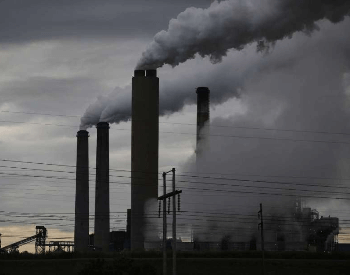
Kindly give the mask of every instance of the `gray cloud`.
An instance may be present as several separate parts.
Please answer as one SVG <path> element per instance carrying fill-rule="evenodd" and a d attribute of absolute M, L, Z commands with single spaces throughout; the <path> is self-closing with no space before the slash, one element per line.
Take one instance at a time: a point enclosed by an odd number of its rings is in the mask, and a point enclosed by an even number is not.
<path fill-rule="evenodd" d="M 80 0 L 76 1 L 33 0 L 29 2 L 24 0 L 6 0 L 0 2 L 0 43 L 4 44 L 57 39 L 116 39 L 114 38 L 141 36 L 146 37 L 157 31 L 169 21 L 169 19 L 190 5 L 199 6 L 208 6 L 212 0 L 170 1 L 165 1 L 153 0 L 149 1 L 137 0 L 130 1 L 124 0 L 119 1 L 107 0 L 98 1 L 90 0 L 84 1 Z"/>
<path fill-rule="evenodd" d="M 104 87 L 95 79 L 81 77 L 71 78 L 36 77 L 30 77 L 27 79 L 3 82 L 0 88 L 0 92 L 2 97 L 2 101 L 0 107 L 5 104 L 9 103 L 14 104 L 19 108 L 26 110 L 34 110 L 43 112 L 56 113 L 60 114 L 63 106 L 70 109 L 72 114 L 77 114 L 88 101 L 89 96 L 95 95 L 98 92 L 103 91 Z M 76 102 L 80 102 L 81 103 L 77 106 Z"/>

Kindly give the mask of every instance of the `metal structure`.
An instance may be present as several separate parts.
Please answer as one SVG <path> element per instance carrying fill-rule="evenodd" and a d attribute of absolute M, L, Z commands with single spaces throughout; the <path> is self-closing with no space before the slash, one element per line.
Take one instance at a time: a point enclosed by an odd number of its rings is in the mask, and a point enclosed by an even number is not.
<path fill-rule="evenodd" d="M 43 226 L 36 226 L 36 230 L 35 247 L 35 253 L 38 254 L 45 254 L 45 246 L 47 235 L 47 231 L 45 227 Z"/>
<path fill-rule="evenodd" d="M 168 213 L 170 213 L 170 198 L 174 199 L 173 200 L 173 224 L 172 233 L 173 237 L 172 242 L 173 257 L 172 274 L 176 275 L 176 265 L 177 267 L 176 260 L 176 195 L 180 195 L 182 192 L 182 190 L 175 190 L 175 168 L 171 169 L 173 170 L 167 172 L 163 172 L 162 176 L 163 178 L 163 195 L 157 198 L 159 202 L 163 201 L 163 245 L 162 243 L 163 249 L 163 275 L 167 274 L 167 229 L 166 206 L 166 200 L 169 199 Z M 166 194 L 166 174 L 172 172 L 172 192 Z M 178 201 L 178 211 L 180 211 L 180 204 Z M 160 204 L 159 206 L 159 217 L 160 215 Z"/>
<path fill-rule="evenodd" d="M 203 142 L 204 138 L 204 128 L 208 123 L 210 119 L 210 91 L 208 87 L 199 87 L 196 89 L 197 97 L 197 136 L 196 151 L 197 155 L 201 153 L 201 142 Z"/>
<path fill-rule="evenodd" d="M 159 132 L 159 81 L 156 70 L 135 70 L 132 80 L 132 123 L 131 174 L 131 249 L 144 249 L 144 231 L 146 226 L 145 215 L 145 206 L 146 202 L 152 199 L 156 202 L 158 195 L 158 154 Z"/>
<path fill-rule="evenodd" d="M 49 252 L 74 252 L 74 242 L 70 241 L 51 241 L 48 243 L 46 243 L 46 239 L 48 235 L 47 230 L 44 226 L 36 226 L 36 234 L 34 235 L 19 241 L 6 246 L 2 248 L 0 246 L 0 252 L 9 253 L 17 252 L 19 247 L 30 243 L 35 242 L 35 254 L 45 254 L 46 249 L 44 248 L 49 247 Z"/>
<path fill-rule="evenodd" d="M 77 132 L 77 149 L 76 172 L 76 186 L 75 209 L 75 221 L 74 236 L 75 250 L 81 252 L 87 251 L 89 242 L 89 146 L 88 142 L 89 134 L 86 130 L 81 130 Z"/>
<path fill-rule="evenodd" d="M 19 247 L 30 243 L 35 241 L 35 250 L 36 254 L 41 254 L 45 253 L 45 243 L 47 236 L 47 231 L 45 227 L 43 226 L 36 226 L 36 234 L 34 235 L 19 241 L 6 246 L 1 248 L 0 251 L 3 252 L 10 253 L 18 251 Z"/>
<path fill-rule="evenodd" d="M 17 251 L 20 246 L 30 243 L 35 241 L 37 236 L 35 235 L 30 237 L 29 237 L 17 242 L 13 243 L 2 248 L 0 250 L 4 252 L 11 253 Z"/>
<path fill-rule="evenodd" d="M 110 215 L 109 192 L 109 124 L 106 122 L 99 122 L 97 125 L 97 140 L 96 163 L 96 182 L 95 205 L 95 236 L 94 243 L 96 250 L 107 252 L 109 251 L 109 247 L 110 239 L 109 235 L 110 225 Z"/>
<path fill-rule="evenodd" d="M 68 241 L 50 241 L 49 244 L 47 244 L 45 245 L 49 247 L 49 252 L 55 253 L 66 252 L 73 252 L 75 247 L 75 246 L 74 242 Z"/>

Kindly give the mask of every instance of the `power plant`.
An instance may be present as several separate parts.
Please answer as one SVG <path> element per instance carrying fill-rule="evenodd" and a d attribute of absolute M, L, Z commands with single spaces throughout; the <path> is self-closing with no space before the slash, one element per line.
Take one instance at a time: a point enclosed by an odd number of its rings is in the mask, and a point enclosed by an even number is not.
<path fill-rule="evenodd" d="M 160 238 L 153 244 L 146 240 L 148 205 L 158 200 L 158 175 L 159 111 L 159 81 L 156 70 L 135 70 L 132 80 L 132 121 L 131 144 L 131 209 L 127 209 L 127 223 L 125 231 L 110 231 L 109 157 L 109 123 L 100 121 L 97 125 L 95 208 L 94 233 L 89 235 L 89 133 L 85 130 L 77 131 L 75 217 L 74 242 L 58 241 L 46 243 L 47 229 L 43 226 L 37 226 L 35 235 L 1 248 L 0 238 L 0 253 L 17 251 L 20 246 L 35 241 L 36 253 L 40 254 L 45 253 L 45 246 L 54 252 L 74 250 L 78 252 L 85 252 L 91 250 L 106 252 L 127 249 L 161 249 L 161 243 Z M 275 222 L 267 222 L 265 230 L 270 233 L 266 234 L 265 249 L 271 251 L 336 251 L 338 247 L 339 219 L 335 217 L 320 217 L 316 210 L 306 207 L 302 207 L 301 199 L 296 199 L 295 205 L 280 214 L 269 217 Z M 229 236 L 215 236 L 217 241 L 202 239 L 192 231 L 191 242 L 178 240 L 177 250 L 259 250 L 259 244 L 260 240 L 255 231 L 253 238 L 249 241 L 230 241 Z M 209 125 L 210 111 L 210 91 L 208 87 L 198 87 L 196 91 L 197 95 L 197 124 L 196 147 L 197 163 L 204 149 L 203 142 L 207 133 L 205 129 Z"/>
<path fill-rule="evenodd" d="M 75 226 L 75 251 L 86 251 L 90 245 L 94 250 L 106 252 L 112 250 L 118 251 L 124 249 L 146 249 L 151 246 L 156 249 L 160 248 L 160 241 L 153 246 L 148 242 L 145 248 L 145 240 L 147 203 L 158 198 L 158 154 L 159 132 L 159 81 L 156 70 L 135 70 L 132 80 L 132 121 L 131 144 L 131 208 L 127 212 L 127 224 L 126 231 L 110 231 L 109 202 L 109 123 L 100 121 L 97 125 L 96 178 L 95 209 L 95 232 L 89 236 L 88 228 L 89 210 L 88 202 L 89 198 L 88 191 L 89 183 L 88 131 L 82 130 L 77 133 L 76 201 Z M 266 245 L 266 250 L 304 250 L 314 246 L 317 251 L 325 249 L 331 251 L 335 250 L 337 245 L 337 231 L 339 226 L 338 218 L 319 218 L 317 211 L 306 208 L 301 208 L 301 201 L 296 201 L 297 209 L 290 212 L 293 217 L 295 223 L 301 224 L 302 231 L 287 231 L 287 233 L 280 229 L 284 226 L 283 219 L 276 217 L 276 228 L 267 228 L 277 233 L 267 236 Z M 198 87 L 196 91 L 197 97 L 197 116 L 196 153 L 198 166 L 204 148 L 210 117 L 210 91 L 208 87 Z M 194 241 L 189 243 L 183 242 L 179 244 L 179 250 L 257 250 L 259 238 L 254 238 L 248 242 L 231 242 L 225 238 L 219 242 L 207 242 L 203 240 L 199 241 L 194 235 Z M 328 234 L 334 234 L 334 238 L 330 238 Z"/>
<path fill-rule="evenodd" d="M 132 80 L 132 117 L 131 152 L 131 249 L 144 249 L 144 235 L 146 224 L 145 216 L 146 212 L 145 205 L 151 200 L 157 201 L 158 193 L 158 172 L 159 116 L 159 81 L 156 70 L 135 70 Z"/>
<path fill-rule="evenodd" d="M 111 250 L 118 251 L 125 249 L 161 249 L 159 240 L 153 245 L 145 240 L 147 205 L 158 198 L 158 159 L 159 127 L 159 81 L 156 70 L 135 70 L 132 80 L 132 121 L 131 144 L 131 208 L 127 212 L 127 222 L 126 231 L 110 231 L 109 184 L 109 123 L 100 121 L 97 125 L 96 168 L 95 219 L 95 232 L 89 236 L 88 227 L 89 213 L 89 196 L 88 192 L 89 182 L 88 132 L 84 130 L 78 131 L 77 136 L 76 197 L 75 230 L 75 251 L 86 251 L 90 245 L 97 251 L 107 252 Z M 339 223 L 338 218 L 319 218 L 317 211 L 309 208 L 301 208 L 301 200 L 296 201 L 297 208 L 289 213 L 293 218 L 293 222 L 300 225 L 301 231 L 291 229 L 283 231 L 285 217 L 275 217 L 276 223 L 273 228 L 268 224 L 266 230 L 276 232 L 267 236 L 265 248 L 271 251 L 299 250 L 334 251 L 337 246 L 337 238 Z M 210 117 L 210 91 L 208 87 L 198 87 L 196 91 L 197 97 L 196 152 L 197 166 L 203 153 Z M 200 240 L 194 235 L 194 242 L 179 242 L 178 250 L 258 250 L 260 239 L 255 237 L 251 240 L 246 242 L 232 242 L 224 238 L 218 242 L 208 242 L 204 240 Z"/>

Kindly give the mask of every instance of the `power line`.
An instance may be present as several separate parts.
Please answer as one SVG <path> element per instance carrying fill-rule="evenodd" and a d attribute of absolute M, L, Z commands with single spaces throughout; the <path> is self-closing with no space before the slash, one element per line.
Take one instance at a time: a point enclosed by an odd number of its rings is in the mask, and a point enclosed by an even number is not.
<path fill-rule="evenodd" d="M 272 184 L 289 185 L 294 185 L 308 187 L 320 187 L 325 188 L 340 189 L 344 189 L 348 190 L 349 188 L 345 186 L 341 185 L 327 185 L 308 183 L 286 182 L 277 181 L 259 180 L 244 179 L 234 178 L 220 178 L 206 177 L 206 178 L 207 179 L 211 179 L 227 181 L 242 182 L 266 183 Z M 234 186 L 249 187 L 246 185 L 238 185 L 213 182 L 201 182 L 195 181 L 195 182 L 179 180 L 178 182 L 185 183 L 193 183 L 206 184 L 222 186 Z M 289 189 L 284 188 L 283 190 L 289 190 L 308 191 L 313 191 L 311 190 Z M 250 187 L 259 188 L 272 188 L 270 187 L 252 186 Z M 332 193 L 332 191 L 323 191 L 325 192 Z M 204 177 L 199 177 L 203 179 Z M 195 177 L 197 176 L 193 176 L 191 177 Z"/>
<path fill-rule="evenodd" d="M 57 124 L 47 123 L 43 123 L 27 122 L 14 121 L 6 120 L 1 120 L 0 123 L 8 123 L 23 124 L 38 125 L 49 126 L 66 127 L 71 127 L 78 128 L 77 126 L 71 125 Z"/>
<path fill-rule="evenodd" d="M 219 192 L 233 193 L 244 194 L 253 194 L 279 196 L 291 196 L 295 197 L 295 194 L 291 195 L 291 194 L 264 192 L 251 191 L 233 190 L 213 189 L 186 187 L 184 187 L 188 190 L 194 190 L 205 191 L 214 192 L 212 191 Z M 235 184 L 237 185 L 230 185 L 232 186 L 248 188 L 268 188 L 273 190 L 302 191 L 312 192 L 316 193 L 320 193 L 325 192 L 323 193 L 343 194 L 347 195 L 349 193 L 339 193 L 326 191 L 302 190 L 281 188 L 273 187 L 250 186 L 248 185 L 242 186 Z M 66 178 L 50 176 L 34 175 L 12 173 L 4 173 L 0 172 L 0 174 L 11 175 L 16 175 L 37 178 L 46 178 L 53 179 L 51 178 L 68 180 L 69 179 L 74 181 L 75 179 Z M 323 199 L 349 200 L 349 198 L 340 197 L 318 196 L 305 195 L 301 194 L 300 197 Z M 202 182 L 198 182 L 178 181 L 185 183 L 204 184 L 208 184 L 219 185 L 221 184 L 215 183 Z M 125 176 L 117 176 L 115 177 L 132 178 Z M 260 182 L 268 182 L 266 181 L 257 181 Z M 244 180 L 247 181 L 249 180 Z"/>
<path fill-rule="evenodd" d="M 336 178 L 324 177 L 304 176 L 299 176 L 275 175 L 268 175 L 254 174 L 234 173 L 223 173 L 207 172 L 203 172 L 185 171 L 181 171 L 181 173 L 185 173 L 199 175 L 215 175 L 234 176 L 240 176 L 259 177 L 277 178 L 281 178 L 310 179 L 328 180 L 345 181 L 350 181 L 350 178 Z M 178 175 L 181 176 L 188 176 L 186 175 Z"/>
<path fill-rule="evenodd" d="M 216 177 L 208 176 L 186 175 L 180 174 L 177 176 L 183 177 L 187 177 L 205 179 L 211 179 L 218 180 L 247 182 L 266 183 L 290 185 L 290 184 L 294 185 L 309 186 L 331 188 L 347 188 L 347 186 L 339 185 L 325 185 L 313 183 L 306 183 L 284 182 L 278 181 L 256 180 L 236 178 Z M 7 162 L 21 163 L 42 165 L 53 166 L 60 166 L 64 167 L 77 168 L 73 165 L 68 165 L 58 164 L 39 162 L 25 161 L 5 159 L 0 159 L 0 161 Z M 69 171 L 52 170 L 44 169 L 38 169 L 39 171 L 60 172 L 64 172 L 73 174 L 77 172 Z M 36 168 L 26 168 L 15 166 L 0 166 L 1 167 L 11 168 L 16 169 L 23 169 L 27 170 L 34 169 Z M 112 169 L 111 167 L 111 171 L 121 172 L 125 172 L 129 173 L 133 171 L 124 169 Z M 151 173 L 140 171 L 135 171 L 135 172 L 147 174 L 154 174 L 156 173 Z M 125 176 L 118 176 L 110 175 L 113 177 L 119 177 L 132 178 Z M 350 180 L 346 178 L 344 179 L 337 178 L 336 180 L 342 180 L 346 181 Z M 329 178 L 322 178 L 320 177 L 316 179 L 331 179 Z M 256 175 L 252 175 L 246 174 L 246 176 L 258 176 Z M 266 177 L 274 177 L 272 176 L 263 176 Z M 293 178 L 300 178 L 298 177 L 290 177 Z M 222 174 L 216 173 L 220 176 Z M 91 168 L 95 170 L 97 168 Z M 69 180 L 75 180 L 74 178 Z M 220 184 L 216 183 L 218 185 L 224 185 Z M 228 174 L 231 175 L 236 175 L 234 174 Z M 96 174 L 91 174 L 94 175 Z M 303 178 L 305 177 L 300 177 Z"/>
<path fill-rule="evenodd" d="M 350 133 L 344 132 L 333 132 L 325 131 L 311 130 L 289 129 L 273 128 L 257 127 L 237 126 L 227 125 L 223 125 L 209 124 L 202 127 L 228 128 L 239 129 L 255 130 L 276 131 L 286 132 L 309 133 L 323 134 L 338 135 L 343 135 L 350 136 Z M 82 118 L 93 118 L 93 116 L 79 115 L 73 115 L 53 114 L 43 113 L 31 112 L 9 111 L 0 111 L 0 112 L 5 113 L 23 114 L 30 115 L 37 115 L 46 116 L 59 117 Z M 172 122 L 166 121 L 160 121 L 159 123 L 163 124 L 184 125 L 193 126 L 197 126 L 197 124 L 193 123 Z M 116 113 L 119 114 L 124 114 L 131 115 L 130 113 Z M 132 120 L 131 118 L 130 121 Z"/>
<path fill-rule="evenodd" d="M 7 159 L 0 159 L 0 161 L 6 162 L 21 163 L 30 164 L 41 165 L 54 166 L 63 167 L 76 168 L 77 166 L 75 165 L 60 164 L 50 163 L 40 162 L 26 161 Z M 123 169 L 115 169 L 111 168 L 108 170 L 112 171 L 121 172 L 131 172 L 131 170 Z M 87 167 L 79 166 L 77 167 L 87 168 L 96 170 L 96 168 L 94 167 Z M 138 171 L 136 172 L 143 173 L 149 173 L 147 172 Z M 150 173 L 148 174 L 152 174 L 154 173 Z M 160 174 L 159 172 L 158 174 Z"/>
<path fill-rule="evenodd" d="M 231 186 L 248 188 L 252 188 L 263 189 L 261 188 L 276 190 L 299 191 L 304 191 L 318 193 L 325 193 L 340 194 L 349 195 L 349 193 L 342 193 L 329 191 L 309 190 L 301 190 L 288 188 L 272 187 L 257 186 L 247 185 L 242 186 L 237 184 L 232 184 L 228 186 Z M 75 179 L 69 178 L 50 176 L 36 175 L 23 174 L 13 173 L 6 173 L 0 172 L 0 174 L 7 175 L 13 175 L 29 177 L 38 178 L 60 179 L 69 180 L 75 181 Z M 218 191 L 240 193 L 244 191 L 232 190 L 214 189 L 202 188 L 184 187 L 188 190 L 211 191 L 209 192 Z M 186 183 L 203 184 L 222 185 L 224 184 L 205 182 L 195 182 L 183 181 L 177 181 L 179 182 Z M 242 181 L 271 183 L 272 182 L 264 181 L 241 180 L 236 179 L 236 181 Z M 114 176 L 117 177 L 126 178 L 130 178 L 132 177 L 124 176 Z M 331 198 L 329 197 L 319 197 L 314 196 L 314 198 Z M 334 198 L 337 199 L 343 199 L 348 200 L 348 198 Z M 273 183 L 277 183 L 281 184 L 281 182 L 275 182 Z M 274 193 L 270 193 L 268 194 L 275 195 Z M 282 195 L 289 195 L 287 194 L 279 194 Z M 263 193 L 260 193 L 256 192 L 256 193 L 261 194 Z M 146 179 L 144 178 L 139 178 L 142 179 Z M 119 182 L 114 182 L 117 183 L 121 183 Z M 287 184 L 289 183 L 285 183 L 283 184 Z M 301 195 L 304 196 L 306 195 Z"/>
<path fill-rule="evenodd" d="M 338 178 L 316 177 L 310 177 L 288 176 L 277 176 L 271 175 L 263 176 L 265 175 L 244 174 L 239 174 L 243 176 L 262 177 L 273 177 L 296 178 L 303 178 L 312 179 L 329 180 L 350 181 L 350 179 L 348 178 Z M 60 166 L 65 167 L 76 168 L 76 166 L 74 165 L 68 165 L 49 163 L 40 162 L 26 161 L 15 160 L 5 159 L 0 159 L 0 161 L 7 162 L 21 163 L 41 165 L 54 166 Z M 185 177 L 201 178 L 205 179 L 228 180 L 250 181 L 252 180 L 242 179 L 235 179 L 222 177 L 198 176 L 194 175 L 192 176 L 179 174 L 178 176 Z M 210 173 L 199 173 L 187 172 L 183 172 L 181 173 L 205 174 L 228 175 L 239 175 L 237 174 L 232 174 Z M 132 172 L 131 170 L 123 169 L 114 169 L 110 168 L 110 171 L 123 172 L 128 172 L 128 173 Z M 276 183 L 277 183 L 278 182 L 269 181 L 262 181 L 260 182 Z M 335 185 L 331 186 L 323 185 L 323 187 L 336 187 Z M 136 171 L 137 172 L 149 174 L 154 174 L 152 173 Z M 288 182 L 287 184 L 293 184 L 292 182 Z M 305 185 L 305 183 L 300 183 L 300 185 Z M 88 168 L 95 169 L 97 168 L 91 167 Z M 315 185 L 318 186 L 322 186 L 319 184 Z M 261 181 L 256 181 L 259 182 Z"/>
<path fill-rule="evenodd" d="M 1 111 L 0 112 L 5 113 L 21 114 L 32 115 L 40 115 L 45 116 L 62 117 L 69 117 L 71 118 L 76 117 L 78 118 L 82 116 L 75 115 L 71 115 L 55 114 L 42 113 L 32 112 L 28 112 L 12 111 L 3 111 L 5 110 Z"/>
<path fill-rule="evenodd" d="M 251 136 L 231 135 L 226 135 L 206 134 L 202 134 L 202 136 L 221 137 L 231 138 L 244 139 L 248 139 L 269 140 L 281 141 L 298 142 L 320 143 L 333 144 L 350 144 L 350 142 L 341 141 L 329 140 L 317 140 L 295 139 L 288 138 L 266 137 Z M 36 125 L 53 126 L 68 127 L 72 127 L 77 128 L 76 126 L 70 125 L 56 124 L 46 123 L 33 123 L 29 122 L 9 121 L 0 121 L 0 123 L 10 123 L 29 124 Z M 185 135 L 196 136 L 196 134 L 190 133 L 175 132 L 165 131 L 159 131 L 159 133 L 166 134 L 172 134 Z M 123 129 L 119 128 L 116 130 L 121 131 L 131 131 L 131 129 Z"/>

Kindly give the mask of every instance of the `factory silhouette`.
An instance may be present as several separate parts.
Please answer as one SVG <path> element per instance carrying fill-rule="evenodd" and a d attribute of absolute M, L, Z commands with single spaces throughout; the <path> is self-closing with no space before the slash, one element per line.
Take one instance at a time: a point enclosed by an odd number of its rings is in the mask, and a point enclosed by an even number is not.
<path fill-rule="evenodd" d="M 46 243 L 48 230 L 44 225 L 36 226 L 36 231 L 34 235 L 1 248 L 0 238 L 0 252 L 10 252 L 15 251 L 21 246 L 35 241 L 35 254 L 43 254 L 48 246 L 49 251 L 73 251 L 81 252 L 98 251 L 105 252 L 127 250 L 163 250 L 164 244 L 158 236 L 150 241 L 146 239 L 146 229 L 150 231 L 147 219 L 149 215 L 147 206 L 148 202 L 159 200 L 158 187 L 158 179 L 160 174 L 158 169 L 159 149 L 159 80 L 156 70 L 135 70 L 132 80 L 132 112 L 131 153 L 131 209 L 127 209 L 127 223 L 125 231 L 110 231 L 109 156 L 109 123 L 105 121 L 97 122 L 95 207 L 94 220 L 94 233 L 89 234 L 89 133 L 85 130 L 78 130 L 77 135 L 75 213 L 74 242 L 64 241 L 53 241 Z M 337 217 L 322 217 L 317 210 L 304 206 L 301 197 L 296 197 L 294 201 L 288 205 L 284 205 L 284 214 L 272 214 L 270 221 L 265 223 L 265 238 L 263 242 L 258 229 L 251 236 L 250 241 L 233 239 L 228 235 L 217 236 L 215 241 L 207 239 L 194 230 L 190 241 L 182 241 L 181 235 L 176 238 L 177 251 L 236 251 L 259 250 L 263 248 L 268 251 L 300 251 L 329 252 L 345 250 L 347 245 L 338 244 L 339 222 Z M 198 87 L 196 91 L 197 95 L 197 109 L 196 162 L 199 168 L 206 148 L 206 137 L 208 132 L 210 117 L 210 91 L 208 87 Z M 174 240 L 166 237 L 166 248 L 172 247 Z M 152 235 L 157 236 L 160 230 L 154 226 Z M 190 220 L 187 226 L 191 226 Z"/>
<path fill-rule="evenodd" d="M 36 226 L 36 233 L 32 236 L 6 246 L 2 248 L 0 238 L 0 252 L 9 252 L 16 251 L 21 246 L 35 241 L 35 254 L 44 254 L 47 246 L 50 251 L 73 251 L 81 252 L 98 251 L 105 252 L 127 250 L 160 250 L 173 247 L 174 240 L 166 236 L 164 245 L 159 237 L 155 237 L 151 241 L 146 239 L 146 230 L 153 230 L 153 235 L 157 236 L 160 230 L 156 227 L 150 229 L 148 220 L 149 212 L 148 202 L 159 200 L 158 187 L 158 179 L 160 174 L 158 169 L 159 149 L 159 80 L 156 70 L 135 70 L 132 80 L 132 121 L 131 144 L 131 209 L 127 209 L 127 223 L 125 231 L 110 231 L 109 156 L 109 123 L 105 121 L 97 122 L 95 207 L 94 220 L 94 233 L 89 234 L 89 133 L 85 130 L 78 130 L 77 135 L 75 213 L 74 242 L 64 241 L 53 241 L 46 243 L 48 230 L 44 225 Z M 322 217 L 317 210 L 304 206 L 301 198 L 296 196 L 293 202 L 284 206 L 283 214 L 271 213 L 269 222 L 265 222 L 265 239 L 263 239 L 263 231 L 261 227 L 252 234 L 250 240 L 231 239 L 231 235 L 216 236 L 215 240 L 206 238 L 194 229 L 190 241 L 182 241 L 181 235 L 176 238 L 176 246 L 178 251 L 242 251 L 253 250 L 282 251 L 300 251 L 329 252 L 347 250 L 347 245 L 338 244 L 339 222 L 337 217 Z M 206 148 L 206 138 L 208 132 L 210 117 L 210 91 L 208 87 L 199 87 L 195 90 L 197 94 L 196 155 L 196 163 L 199 168 Z M 191 228 L 191 220 L 187 224 Z"/>
<path fill-rule="evenodd" d="M 148 201 L 156 201 L 158 197 L 158 182 L 159 172 L 158 168 L 159 120 L 159 81 L 156 70 L 135 70 L 132 82 L 131 183 L 131 209 L 127 209 L 127 222 L 126 231 L 110 231 L 109 184 L 109 123 L 101 121 L 97 125 L 95 213 L 94 233 L 89 236 L 89 163 L 88 144 L 89 134 L 85 129 L 77 132 L 76 193 L 74 243 L 75 251 L 84 252 L 92 250 L 107 252 L 127 249 L 135 250 L 162 249 L 162 243 L 160 239 L 149 243 L 145 238 L 147 223 L 147 211 L 146 206 Z M 333 217 L 321 217 L 317 210 L 303 206 L 302 200 L 297 197 L 293 203 L 284 211 L 293 218 L 293 224 L 299 226 L 291 226 L 282 215 L 275 215 L 273 224 L 265 223 L 265 230 L 274 232 L 274 234 L 266 234 L 264 244 L 265 250 L 274 251 L 334 251 L 338 249 L 339 218 Z M 188 242 L 181 241 L 181 235 L 177 240 L 177 250 L 183 251 L 204 250 L 261 250 L 261 239 L 258 234 L 253 234 L 250 241 L 231 241 L 229 236 L 219 236 L 220 241 L 210 241 L 197 237 L 194 230 L 192 241 Z M 206 87 L 198 87 L 196 91 L 197 95 L 197 138 L 196 153 L 197 163 L 201 162 L 201 154 L 205 148 L 205 138 L 210 118 L 210 90 Z M 168 239 L 167 246 L 171 247 L 172 240 Z"/>

